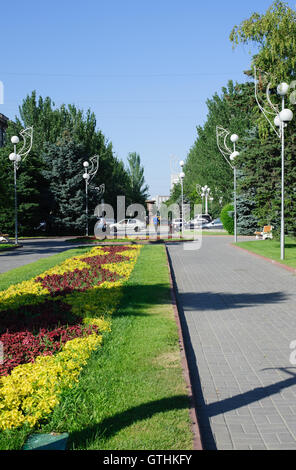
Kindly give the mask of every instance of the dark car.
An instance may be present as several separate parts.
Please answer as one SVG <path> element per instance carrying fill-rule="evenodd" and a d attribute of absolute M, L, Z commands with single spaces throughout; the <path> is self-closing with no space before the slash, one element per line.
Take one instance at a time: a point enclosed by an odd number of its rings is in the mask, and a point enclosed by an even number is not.
<path fill-rule="evenodd" d="M 224 229 L 222 222 L 220 218 L 216 218 L 218 219 L 215 219 L 209 223 L 205 224 L 203 228 L 208 229 L 215 229 L 219 230 Z"/>
<path fill-rule="evenodd" d="M 210 215 L 206 214 L 204 214 L 193 219 L 186 224 L 186 228 L 191 229 L 199 229 L 204 228 L 204 226 L 211 222 L 212 219 Z"/>

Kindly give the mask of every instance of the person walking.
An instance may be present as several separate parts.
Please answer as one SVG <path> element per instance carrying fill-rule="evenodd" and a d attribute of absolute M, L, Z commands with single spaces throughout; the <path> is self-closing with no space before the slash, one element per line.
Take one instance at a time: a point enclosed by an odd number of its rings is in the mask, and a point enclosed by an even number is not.
<path fill-rule="evenodd" d="M 153 218 L 153 222 L 155 230 L 156 234 L 158 230 L 158 218 L 156 214 Z"/>

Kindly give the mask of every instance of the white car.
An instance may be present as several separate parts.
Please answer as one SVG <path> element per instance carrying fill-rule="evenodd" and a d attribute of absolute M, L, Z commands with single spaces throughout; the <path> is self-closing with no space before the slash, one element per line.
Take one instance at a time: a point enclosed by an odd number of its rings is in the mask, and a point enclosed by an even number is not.
<path fill-rule="evenodd" d="M 172 222 L 172 226 L 174 230 L 180 230 L 182 227 L 182 218 L 176 218 L 178 219 L 173 219 Z M 185 225 L 185 220 L 184 222 L 184 227 Z"/>
<path fill-rule="evenodd" d="M 137 232 L 141 230 L 146 228 L 146 224 L 142 221 L 138 219 L 124 219 L 120 221 L 109 225 L 110 232 L 115 232 L 113 233 L 124 231 L 132 231 Z"/>

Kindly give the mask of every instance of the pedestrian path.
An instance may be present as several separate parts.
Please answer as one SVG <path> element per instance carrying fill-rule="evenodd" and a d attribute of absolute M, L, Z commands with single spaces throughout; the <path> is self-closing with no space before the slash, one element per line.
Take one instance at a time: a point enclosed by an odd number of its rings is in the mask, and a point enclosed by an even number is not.
<path fill-rule="evenodd" d="M 0 252 L 0 274 L 21 266 L 31 263 L 40 259 L 41 258 L 45 258 L 63 251 L 74 248 L 81 245 L 67 242 L 67 239 L 72 237 L 59 237 L 61 238 L 41 239 L 33 239 L 21 240 L 20 243 L 24 246 L 13 250 Z"/>
<path fill-rule="evenodd" d="M 226 237 L 204 237 L 200 250 L 184 249 L 186 244 L 178 243 L 168 246 L 177 292 L 177 297 L 193 389 L 196 399 L 198 417 L 204 449 L 228 450 L 233 449 L 296 449 L 296 366 L 290 362 L 292 350 L 289 345 L 296 339 L 296 276 L 287 271 L 230 245 L 232 240 Z"/>

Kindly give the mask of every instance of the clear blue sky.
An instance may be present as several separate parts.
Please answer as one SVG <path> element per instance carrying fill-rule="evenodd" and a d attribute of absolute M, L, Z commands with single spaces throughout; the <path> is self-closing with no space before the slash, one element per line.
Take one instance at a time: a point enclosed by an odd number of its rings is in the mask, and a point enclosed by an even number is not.
<path fill-rule="evenodd" d="M 39 95 L 51 97 L 57 105 L 73 103 L 86 111 L 88 107 L 96 114 L 98 127 L 113 144 L 114 152 L 124 162 L 129 152 L 138 151 L 145 167 L 145 176 L 152 196 L 169 194 L 170 178 L 170 156 L 175 155 L 179 160 L 185 158 L 196 137 L 196 126 L 204 123 L 207 114 L 206 101 L 231 79 L 235 81 L 246 81 L 243 71 L 249 67 L 251 57 L 248 47 L 239 46 L 233 52 L 229 37 L 232 28 L 255 12 L 263 13 L 272 4 L 271 0 L 226 1 L 174 0 L 53 0 L 49 1 L 31 0 L 16 0 L 1 3 L 1 38 L 0 79 L 5 86 L 4 104 L 0 105 L 0 112 L 13 119 L 18 113 L 18 108 L 25 96 L 35 90 Z M 295 2 L 286 2 L 294 8 Z"/>

